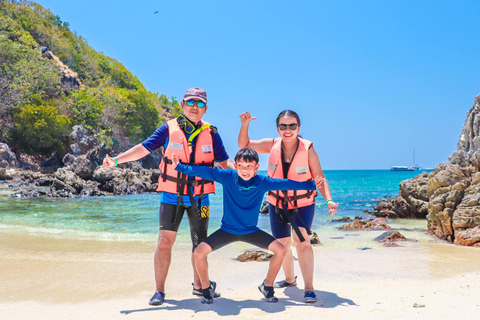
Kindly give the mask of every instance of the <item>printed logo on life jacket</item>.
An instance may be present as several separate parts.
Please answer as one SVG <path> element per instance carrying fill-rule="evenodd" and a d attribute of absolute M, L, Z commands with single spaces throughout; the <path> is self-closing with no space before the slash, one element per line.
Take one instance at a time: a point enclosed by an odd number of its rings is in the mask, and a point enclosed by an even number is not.
<path fill-rule="evenodd" d="M 296 167 L 296 173 L 299 174 L 304 174 L 308 172 L 308 166 L 298 166 L 300 167 Z"/>
<path fill-rule="evenodd" d="M 170 149 L 181 150 L 183 149 L 183 147 L 182 143 L 174 142 L 170 142 L 168 146 Z"/>
<path fill-rule="evenodd" d="M 213 151 L 213 149 L 212 145 L 202 145 L 201 148 L 204 153 L 209 153 Z"/>
<path fill-rule="evenodd" d="M 273 164 L 274 163 L 269 163 L 268 165 L 268 169 L 274 171 L 278 170 L 277 169 L 277 165 Z"/>
<path fill-rule="evenodd" d="M 202 218 L 208 218 L 209 216 L 209 206 L 202 206 L 200 211 L 201 217 Z"/>

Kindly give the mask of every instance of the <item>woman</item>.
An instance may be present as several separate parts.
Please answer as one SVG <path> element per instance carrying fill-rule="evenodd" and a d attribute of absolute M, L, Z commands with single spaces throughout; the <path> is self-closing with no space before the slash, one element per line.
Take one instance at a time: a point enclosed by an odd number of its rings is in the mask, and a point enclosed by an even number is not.
<path fill-rule="evenodd" d="M 249 123 L 257 118 L 251 116 L 249 112 L 245 112 L 240 115 L 241 125 L 237 144 L 241 148 L 251 148 L 260 153 L 270 153 L 268 165 L 268 175 L 275 178 L 286 178 L 299 181 L 306 181 L 318 176 L 324 178 L 324 182 L 319 190 L 326 201 L 330 216 L 336 212 L 338 204 L 333 201 L 328 183 L 322 170 L 319 158 L 311 142 L 302 138 L 298 135 L 300 130 L 300 118 L 296 112 L 289 110 L 284 110 L 278 115 L 276 122 L 279 138 L 266 138 L 259 140 L 250 140 L 248 134 Z M 283 243 L 289 249 L 292 241 L 292 228 L 294 229 L 293 240 L 297 251 L 298 259 L 305 285 L 304 302 L 311 303 L 317 301 L 313 286 L 314 256 L 309 233 L 314 217 L 316 192 L 307 191 L 297 192 L 289 190 L 285 192 L 270 192 L 268 197 L 271 227 L 273 236 Z M 293 254 L 288 249 L 282 265 L 285 275 L 285 280 L 275 283 L 276 289 L 290 286 L 296 286 L 296 277 L 294 271 Z"/>

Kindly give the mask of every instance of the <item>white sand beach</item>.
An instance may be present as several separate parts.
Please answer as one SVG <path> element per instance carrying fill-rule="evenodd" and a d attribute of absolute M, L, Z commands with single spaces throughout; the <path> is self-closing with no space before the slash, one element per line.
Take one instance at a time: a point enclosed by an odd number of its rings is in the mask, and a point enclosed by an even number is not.
<path fill-rule="evenodd" d="M 399 247 L 375 247 L 369 251 L 356 248 L 330 248 L 326 246 L 315 246 L 315 283 L 318 302 L 310 305 L 304 305 L 301 275 L 299 274 L 298 288 L 276 289 L 277 303 L 265 303 L 257 287 L 262 281 L 268 264 L 264 262 L 239 262 L 233 259 L 250 246 L 242 244 L 231 245 L 212 253 L 209 258 L 211 278 L 218 283 L 217 290 L 223 295 L 211 305 L 202 305 L 199 298 L 191 294 L 191 266 L 189 262 L 190 245 L 175 244 L 167 285 L 166 304 L 156 307 L 149 306 L 148 301 L 154 291 L 153 262 L 154 242 L 83 240 L 0 232 L 0 319 L 216 319 L 376 319 L 477 319 L 480 312 L 480 249 L 460 247 L 433 241 L 425 243 L 404 243 Z"/>

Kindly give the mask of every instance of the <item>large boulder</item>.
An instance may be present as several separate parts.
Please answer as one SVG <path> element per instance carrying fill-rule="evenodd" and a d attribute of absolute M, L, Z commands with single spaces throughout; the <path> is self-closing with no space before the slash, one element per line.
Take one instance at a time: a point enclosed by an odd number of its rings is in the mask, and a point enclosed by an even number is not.
<path fill-rule="evenodd" d="M 70 139 L 70 148 L 74 156 L 78 156 L 83 154 L 87 154 L 91 150 L 99 144 L 96 138 L 87 134 L 87 130 L 83 126 L 75 125 L 72 132 L 69 137 Z"/>
<path fill-rule="evenodd" d="M 470 246 L 480 246 L 480 173 L 478 172 L 472 175 L 472 180 L 470 186 L 464 190 L 463 197 L 453 213 L 452 218 L 452 226 L 455 234 L 454 241 L 455 244 Z"/>
<path fill-rule="evenodd" d="M 405 212 L 405 208 L 410 208 L 414 217 L 427 219 L 428 232 L 439 238 L 459 245 L 474 246 L 480 246 L 480 113 L 480 94 L 475 98 L 474 105 L 467 113 L 467 118 L 462 128 L 456 151 L 449 157 L 449 161 L 437 165 L 433 172 L 420 174 L 413 179 L 409 179 L 401 182 L 399 196 L 389 199 L 379 201 L 373 214 L 384 217 L 403 217 L 396 211 Z"/>
<path fill-rule="evenodd" d="M 50 196 L 55 197 L 67 197 L 90 196 L 97 196 L 106 195 L 106 193 L 99 189 L 100 183 L 95 181 L 88 181 L 84 180 L 80 177 L 74 172 L 66 169 L 62 168 L 56 171 L 52 185 L 50 189 Z"/>
<path fill-rule="evenodd" d="M 474 105 L 467 113 L 467 118 L 462 128 L 456 151 L 449 157 L 449 162 L 443 163 L 437 166 L 429 178 L 427 186 L 427 193 L 429 197 L 428 214 L 428 231 L 439 238 L 444 239 L 456 244 L 470 246 L 480 246 L 480 175 L 479 171 L 480 167 L 480 95 L 475 98 Z"/>
<path fill-rule="evenodd" d="M 13 153 L 8 145 L 4 143 L 0 143 L 0 168 L 17 167 L 18 167 L 19 164 L 16 155 Z"/>
<path fill-rule="evenodd" d="M 400 183 L 400 196 L 405 199 L 406 203 L 410 205 L 412 215 L 416 218 L 420 218 L 425 219 L 428 213 L 428 203 L 429 199 L 427 189 L 428 184 L 429 180 L 429 174 L 426 172 L 422 172 L 421 174 L 412 179 L 405 180 Z"/>
<path fill-rule="evenodd" d="M 397 197 L 379 200 L 377 204 L 373 206 L 374 212 L 369 212 L 377 217 L 388 218 L 415 218 L 412 211 L 412 207 L 405 199 L 400 196 L 395 196 Z"/>

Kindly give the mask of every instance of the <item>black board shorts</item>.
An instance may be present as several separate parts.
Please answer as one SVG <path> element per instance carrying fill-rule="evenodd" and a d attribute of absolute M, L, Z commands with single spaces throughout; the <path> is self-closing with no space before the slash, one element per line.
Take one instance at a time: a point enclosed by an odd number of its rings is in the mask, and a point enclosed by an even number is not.
<path fill-rule="evenodd" d="M 192 252 L 207 236 L 209 217 L 209 206 L 203 206 L 199 208 L 201 210 L 201 214 L 196 213 L 190 205 L 186 207 L 181 205 L 177 211 L 177 205 L 165 203 L 161 202 L 159 214 L 159 226 L 160 230 L 166 230 L 178 232 L 179 227 L 185 211 L 186 211 L 190 227 L 191 240 L 193 245 Z"/>
<path fill-rule="evenodd" d="M 239 241 L 245 242 L 259 247 L 264 249 L 268 249 L 269 245 L 276 240 L 273 236 L 261 230 L 248 234 L 238 235 L 229 233 L 221 229 L 219 229 L 203 240 L 203 241 L 209 245 L 212 249 L 212 251 L 219 249 L 228 244 Z"/>

